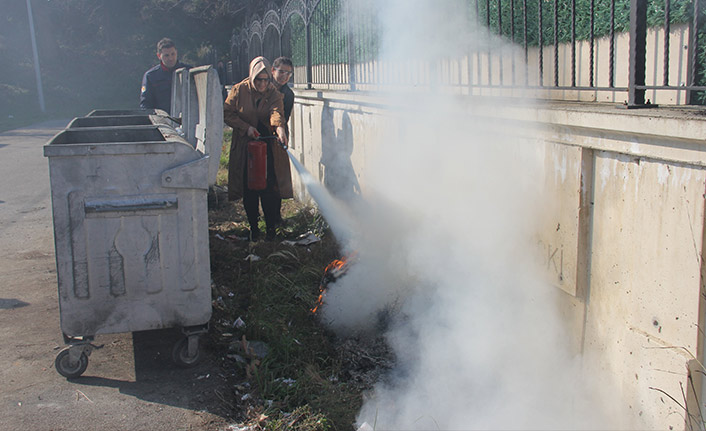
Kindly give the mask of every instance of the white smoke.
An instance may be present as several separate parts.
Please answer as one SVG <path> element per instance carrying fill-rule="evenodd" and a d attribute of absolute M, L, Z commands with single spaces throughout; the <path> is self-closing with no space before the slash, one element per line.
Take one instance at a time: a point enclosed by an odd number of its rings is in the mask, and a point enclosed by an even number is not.
<path fill-rule="evenodd" d="M 380 315 L 391 312 L 394 317 L 385 335 L 397 358 L 396 368 L 386 382 L 378 384 L 358 415 L 358 424 L 366 423 L 380 430 L 553 429 L 608 429 L 620 426 L 597 396 L 609 400 L 583 371 L 580 358 L 569 351 L 570 337 L 555 305 L 559 290 L 546 284 L 535 268 L 535 247 L 531 239 L 543 208 L 544 160 L 535 138 L 515 134 L 511 121 L 489 125 L 471 117 L 458 98 L 433 91 L 413 96 L 398 92 L 389 95 L 391 106 L 414 106 L 399 113 L 399 122 L 379 144 L 366 181 L 366 200 L 356 212 L 360 231 L 354 241 L 359 258 L 346 275 L 328 288 L 322 313 L 333 329 L 342 334 L 374 329 Z M 415 57 L 427 61 L 453 55 L 470 40 L 478 40 L 466 20 L 459 18 L 458 7 L 466 2 L 423 0 L 389 0 L 379 3 L 381 24 L 385 31 L 382 58 L 405 61 Z"/>

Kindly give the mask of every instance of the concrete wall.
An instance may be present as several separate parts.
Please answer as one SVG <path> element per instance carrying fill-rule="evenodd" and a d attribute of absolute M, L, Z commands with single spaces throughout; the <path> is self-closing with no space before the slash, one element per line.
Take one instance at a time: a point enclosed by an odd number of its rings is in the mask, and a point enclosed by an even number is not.
<path fill-rule="evenodd" d="M 703 363 L 704 319 L 703 258 L 706 179 L 706 117 L 696 108 L 633 110 L 619 109 L 616 105 L 569 103 L 522 106 L 517 101 L 497 104 L 494 110 L 467 102 L 467 114 L 493 127 L 513 121 L 518 134 L 537 137 L 529 140 L 544 157 L 544 187 L 555 207 L 547 210 L 537 237 L 537 247 L 544 260 L 547 280 L 563 292 L 560 307 L 572 332 L 576 351 L 583 351 L 586 366 L 597 368 L 618 385 L 615 389 L 632 411 L 630 426 L 635 429 L 686 429 L 685 413 L 667 394 L 683 404 L 685 396 L 694 413 L 696 398 L 703 400 L 698 362 Z M 355 93 L 300 90 L 297 94 L 291 126 L 293 154 L 322 182 L 340 196 L 366 192 L 366 168 L 375 154 L 375 144 L 395 121 L 396 114 L 378 98 Z M 304 186 L 295 183 L 295 187 L 305 200 Z"/>

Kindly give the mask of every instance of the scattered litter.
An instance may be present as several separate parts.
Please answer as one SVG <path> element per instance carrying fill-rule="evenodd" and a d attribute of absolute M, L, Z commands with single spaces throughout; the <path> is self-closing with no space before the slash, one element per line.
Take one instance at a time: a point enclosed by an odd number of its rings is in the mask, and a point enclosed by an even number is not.
<path fill-rule="evenodd" d="M 246 394 L 241 397 L 241 401 L 245 401 L 251 398 L 251 394 L 249 393 Z"/>
<path fill-rule="evenodd" d="M 374 431 L 374 428 L 371 426 L 366 422 L 365 422 L 356 430 L 359 431 Z"/>
<path fill-rule="evenodd" d="M 217 236 L 215 237 L 221 240 L 225 240 L 225 238 L 219 234 L 218 233 L 214 236 Z"/>
<path fill-rule="evenodd" d="M 226 237 L 231 240 L 248 241 L 249 239 L 250 238 L 246 236 L 228 235 Z"/>
<path fill-rule="evenodd" d="M 207 375 L 202 375 L 197 377 L 197 380 L 200 380 L 206 378 L 206 379 L 210 377 L 210 374 L 205 374 Z"/>
<path fill-rule="evenodd" d="M 91 403 L 93 403 L 93 401 L 81 391 L 80 390 L 76 390 L 76 401 L 80 400 L 79 399 L 79 394 L 85 398 L 85 399 Z"/>
<path fill-rule="evenodd" d="M 260 359 L 264 358 L 267 354 L 269 350 L 267 344 L 261 341 L 247 341 L 248 354 L 254 357 L 260 358 Z"/>
<path fill-rule="evenodd" d="M 296 339 L 294 337 L 293 341 L 298 345 L 302 345 L 301 342 L 300 342 Z"/>
<path fill-rule="evenodd" d="M 229 354 L 228 353 L 227 358 L 235 360 L 237 362 L 242 363 L 246 363 L 247 361 L 241 356 L 237 354 Z"/>
<path fill-rule="evenodd" d="M 228 295 L 229 297 L 233 297 L 236 295 L 232 292 L 229 292 Z"/>
<path fill-rule="evenodd" d="M 223 338 L 224 337 L 231 337 L 234 335 L 231 333 L 226 332 L 221 334 Z"/>
<path fill-rule="evenodd" d="M 226 431 L 254 431 L 254 426 L 241 426 L 233 424 L 234 425 L 229 425 L 226 429 Z"/>
<path fill-rule="evenodd" d="M 312 232 L 307 232 L 307 233 L 300 235 L 297 239 L 293 241 L 287 240 L 282 241 L 282 244 L 287 245 L 297 245 L 306 246 L 315 243 L 319 242 L 322 240 Z"/>
<path fill-rule="evenodd" d="M 233 327 L 239 328 L 243 328 L 247 325 L 246 324 L 241 318 L 242 317 L 238 317 L 233 323 Z"/>
<path fill-rule="evenodd" d="M 249 254 L 244 260 L 246 261 L 255 262 L 260 260 L 262 259 L 258 256 L 253 254 Z"/>
<path fill-rule="evenodd" d="M 292 387 L 295 382 L 296 384 L 296 380 L 295 379 L 287 378 L 279 378 L 275 379 L 276 382 L 280 382 L 285 384 L 289 387 Z"/>

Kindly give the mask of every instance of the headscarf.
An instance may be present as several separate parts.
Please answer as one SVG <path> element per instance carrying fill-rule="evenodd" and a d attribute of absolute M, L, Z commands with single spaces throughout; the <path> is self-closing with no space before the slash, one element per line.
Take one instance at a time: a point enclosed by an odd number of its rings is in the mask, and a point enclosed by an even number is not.
<path fill-rule="evenodd" d="M 249 81 L 251 88 L 255 91 L 257 91 L 255 85 L 254 79 L 261 73 L 264 71 L 266 72 L 269 80 L 268 85 L 271 84 L 272 77 L 271 74 L 271 67 L 269 62 L 264 56 L 260 56 L 253 59 L 250 63 L 249 69 L 250 73 L 249 76 Z"/>

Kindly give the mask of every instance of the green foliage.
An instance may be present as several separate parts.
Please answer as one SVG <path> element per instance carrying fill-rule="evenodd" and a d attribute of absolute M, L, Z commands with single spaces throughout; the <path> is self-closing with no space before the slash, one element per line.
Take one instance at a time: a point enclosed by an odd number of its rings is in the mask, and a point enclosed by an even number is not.
<path fill-rule="evenodd" d="M 514 1 L 514 11 L 509 0 L 501 2 L 501 14 L 502 28 L 498 29 L 498 1 L 490 2 L 490 7 L 483 1 L 478 2 L 478 20 L 483 23 L 488 23 L 492 32 L 511 38 L 511 13 L 513 13 L 515 27 L 514 40 L 518 43 L 523 43 L 525 29 L 523 13 L 526 3 L 527 13 L 527 43 L 530 47 L 539 45 L 540 11 L 541 6 L 541 33 L 543 46 L 554 44 L 554 20 L 555 6 L 557 11 L 557 35 L 559 43 L 571 42 L 572 16 L 572 0 L 540 0 Z M 575 0 L 575 40 L 589 40 L 592 26 L 595 39 L 609 34 L 611 24 L 610 9 L 611 0 L 594 0 L 593 11 L 593 25 L 591 21 L 591 0 Z M 670 23 L 683 23 L 690 21 L 693 8 L 692 0 L 672 0 L 670 11 Z M 615 32 L 624 32 L 629 30 L 629 20 L 630 0 L 615 0 L 614 19 Z M 648 1 L 647 26 L 654 27 L 664 25 L 664 1 Z M 470 2 L 473 7 L 476 3 Z"/>
<path fill-rule="evenodd" d="M 220 159 L 219 162 L 219 170 L 217 174 L 217 178 L 216 183 L 221 186 L 227 185 L 228 181 L 228 168 L 230 152 L 230 146 L 232 138 L 232 128 L 226 126 L 224 129 L 222 146 Z"/>
<path fill-rule="evenodd" d="M 305 31 L 304 23 L 299 15 L 294 14 L 290 19 L 288 23 L 291 30 L 291 37 L 289 38 L 291 57 L 292 61 L 295 66 L 302 66 L 306 64 L 306 54 Z"/>
<path fill-rule="evenodd" d="M 311 18 L 312 60 L 312 65 L 348 63 L 349 59 L 349 41 L 352 47 L 357 62 L 372 60 L 377 57 L 379 48 L 380 30 L 372 12 L 371 5 L 362 0 L 355 2 L 355 10 L 344 10 L 341 0 L 321 0 Z M 291 27 L 291 37 L 289 41 L 293 63 L 297 66 L 304 66 L 306 62 L 305 26 L 299 15 L 294 15 L 287 24 Z"/>
<path fill-rule="evenodd" d="M 698 72 L 695 81 L 696 85 L 702 86 L 706 85 L 706 34 L 699 34 L 698 38 L 698 42 L 699 50 L 697 54 L 697 63 L 699 66 Z M 702 91 L 699 91 L 696 98 L 699 104 L 703 105 L 706 104 L 706 92 Z"/>

